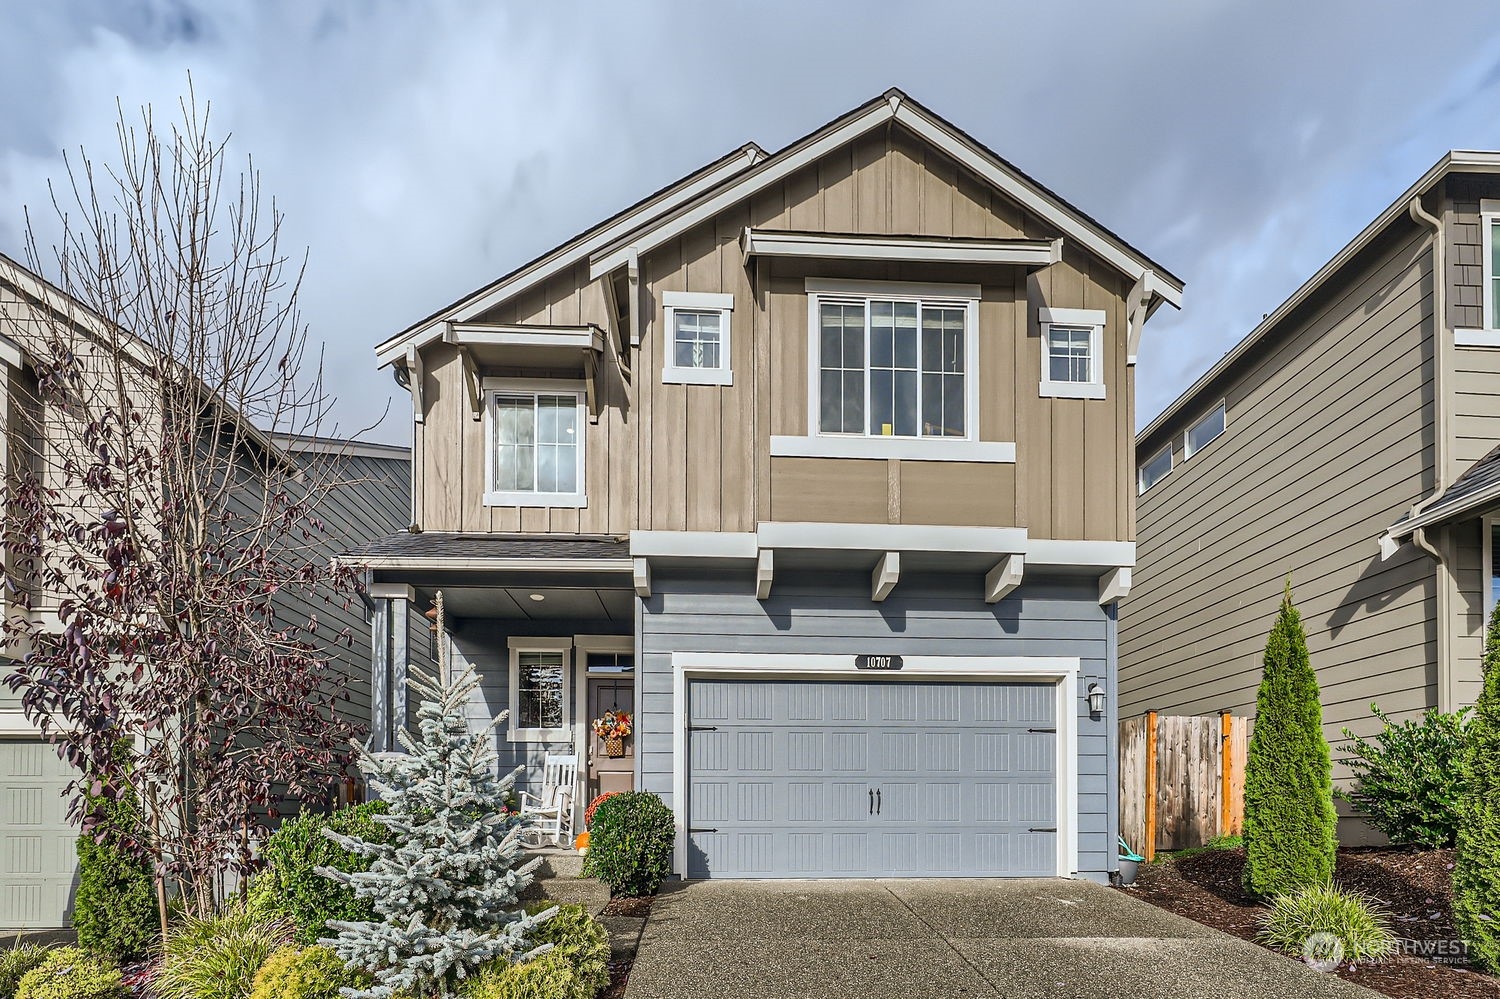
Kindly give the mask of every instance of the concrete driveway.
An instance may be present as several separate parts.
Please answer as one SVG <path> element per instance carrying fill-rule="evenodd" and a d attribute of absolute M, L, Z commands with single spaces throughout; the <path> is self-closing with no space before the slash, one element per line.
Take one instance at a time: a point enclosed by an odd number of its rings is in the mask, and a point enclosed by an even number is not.
<path fill-rule="evenodd" d="M 1105 997 L 1193 999 L 1379 999 L 1376 994 L 1099 885 L 1065 880 L 966 881 L 894 880 L 888 881 L 698 882 L 664 888 L 654 904 L 628 983 L 626 999 L 708 999 L 719 996 L 800 999 L 992 996 L 1057 999 Z"/>

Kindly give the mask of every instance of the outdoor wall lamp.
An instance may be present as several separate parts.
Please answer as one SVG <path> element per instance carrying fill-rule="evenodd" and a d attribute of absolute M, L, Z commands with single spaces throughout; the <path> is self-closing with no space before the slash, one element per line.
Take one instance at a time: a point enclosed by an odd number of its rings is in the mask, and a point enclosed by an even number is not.
<path fill-rule="evenodd" d="M 1096 683 L 1089 683 L 1087 690 L 1087 697 L 1090 715 L 1103 715 L 1105 708 L 1105 690 Z"/>

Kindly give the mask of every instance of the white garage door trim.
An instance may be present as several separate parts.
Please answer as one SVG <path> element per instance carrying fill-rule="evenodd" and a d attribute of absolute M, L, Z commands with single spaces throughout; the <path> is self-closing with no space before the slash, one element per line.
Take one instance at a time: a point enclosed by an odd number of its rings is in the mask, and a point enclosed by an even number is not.
<path fill-rule="evenodd" d="M 783 679 L 844 677 L 851 679 L 897 682 L 906 679 L 948 678 L 1051 681 L 1055 684 L 1058 737 L 1056 741 L 1057 813 L 1060 825 L 1057 838 L 1057 876 L 1072 877 L 1077 873 L 1078 829 L 1077 679 L 1081 666 L 1079 657 L 983 657 L 903 656 L 903 668 L 898 672 L 883 673 L 856 669 L 854 654 L 812 654 L 788 655 L 757 653 L 716 654 L 673 652 L 672 657 L 673 681 L 672 806 L 676 821 L 674 873 L 684 877 L 687 869 L 687 698 L 689 677 L 741 675 L 748 678 L 778 677 Z"/>

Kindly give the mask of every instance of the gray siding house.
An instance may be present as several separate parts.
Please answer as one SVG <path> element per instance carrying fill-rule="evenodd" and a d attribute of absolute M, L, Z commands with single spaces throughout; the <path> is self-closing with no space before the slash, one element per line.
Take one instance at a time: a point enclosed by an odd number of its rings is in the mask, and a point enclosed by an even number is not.
<path fill-rule="evenodd" d="M 497 736 L 504 766 L 523 765 L 533 785 L 548 754 L 579 756 L 578 811 L 597 791 L 631 785 L 660 795 L 677 814 L 676 874 L 688 877 L 831 877 L 906 874 L 1107 877 L 1115 867 L 1115 605 L 1129 589 L 1134 556 L 1133 362 L 1142 326 L 1159 305 L 1179 303 L 1181 282 L 1104 227 L 926 108 L 891 90 L 773 154 L 748 144 L 392 337 L 376 353 L 413 397 L 413 526 L 348 556 L 364 567 L 376 602 L 375 683 L 393 712 L 378 739 L 405 721 L 410 629 L 443 591 L 452 648 L 485 677 L 475 717 L 511 712 Z M 637 728 L 612 758 L 589 725 L 610 707 L 633 711 Z"/>
<path fill-rule="evenodd" d="M 77 884 L 76 829 L 67 820 L 67 800 L 62 794 L 74 775 L 21 711 L 19 696 L 0 683 L 0 931 L 67 927 Z M 316 512 L 329 531 L 320 556 L 330 558 L 349 546 L 389 534 L 410 522 L 410 449 L 327 438 L 279 435 L 271 439 L 287 459 L 327 480 L 342 483 L 325 498 Z M 62 294 L 10 259 L 0 255 L 0 453 L 0 462 L 9 477 L 27 449 L 38 444 L 24 428 L 36 426 L 21 413 L 36 400 L 33 365 L 25 350 L 26 328 Z M 367 633 L 370 611 L 358 600 L 311 603 L 304 595 L 284 593 L 277 596 L 277 613 L 287 620 L 305 621 L 316 614 L 323 634 Z M 371 721 L 370 647 L 360 641 L 349 647 L 330 642 L 326 646 L 333 666 L 349 680 L 345 715 L 354 723 L 366 727 Z M 0 587 L 0 611 L 8 615 L 31 613 L 44 621 L 50 610 L 40 601 L 27 612 Z M 5 650 L 0 649 L 0 679 L 9 672 Z"/>
<path fill-rule="evenodd" d="M 1493 515 L 1500 504 L 1500 397 L 1500 310 L 1496 306 L 1496 227 L 1500 222 L 1500 154 L 1456 151 L 1443 158 L 1137 436 L 1138 560 L 1135 584 L 1121 611 L 1121 712 L 1253 714 L 1264 645 L 1286 577 L 1291 577 L 1321 688 L 1327 736 L 1336 743 L 1344 726 L 1366 735 L 1380 726 L 1370 711 L 1372 701 L 1398 719 L 1470 704 L 1479 693 L 1482 628 L 1495 599 Z M 1349 841 L 1365 836 L 1363 822 L 1346 822 L 1341 833 Z"/>

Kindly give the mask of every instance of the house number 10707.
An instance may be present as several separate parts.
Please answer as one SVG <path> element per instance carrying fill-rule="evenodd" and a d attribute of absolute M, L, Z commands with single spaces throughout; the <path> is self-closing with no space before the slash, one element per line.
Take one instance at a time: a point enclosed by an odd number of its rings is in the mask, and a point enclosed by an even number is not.
<path fill-rule="evenodd" d="M 902 657 L 898 655 L 856 655 L 855 660 L 855 668 L 861 670 L 872 670 L 883 671 L 900 670 L 903 665 Z"/>

